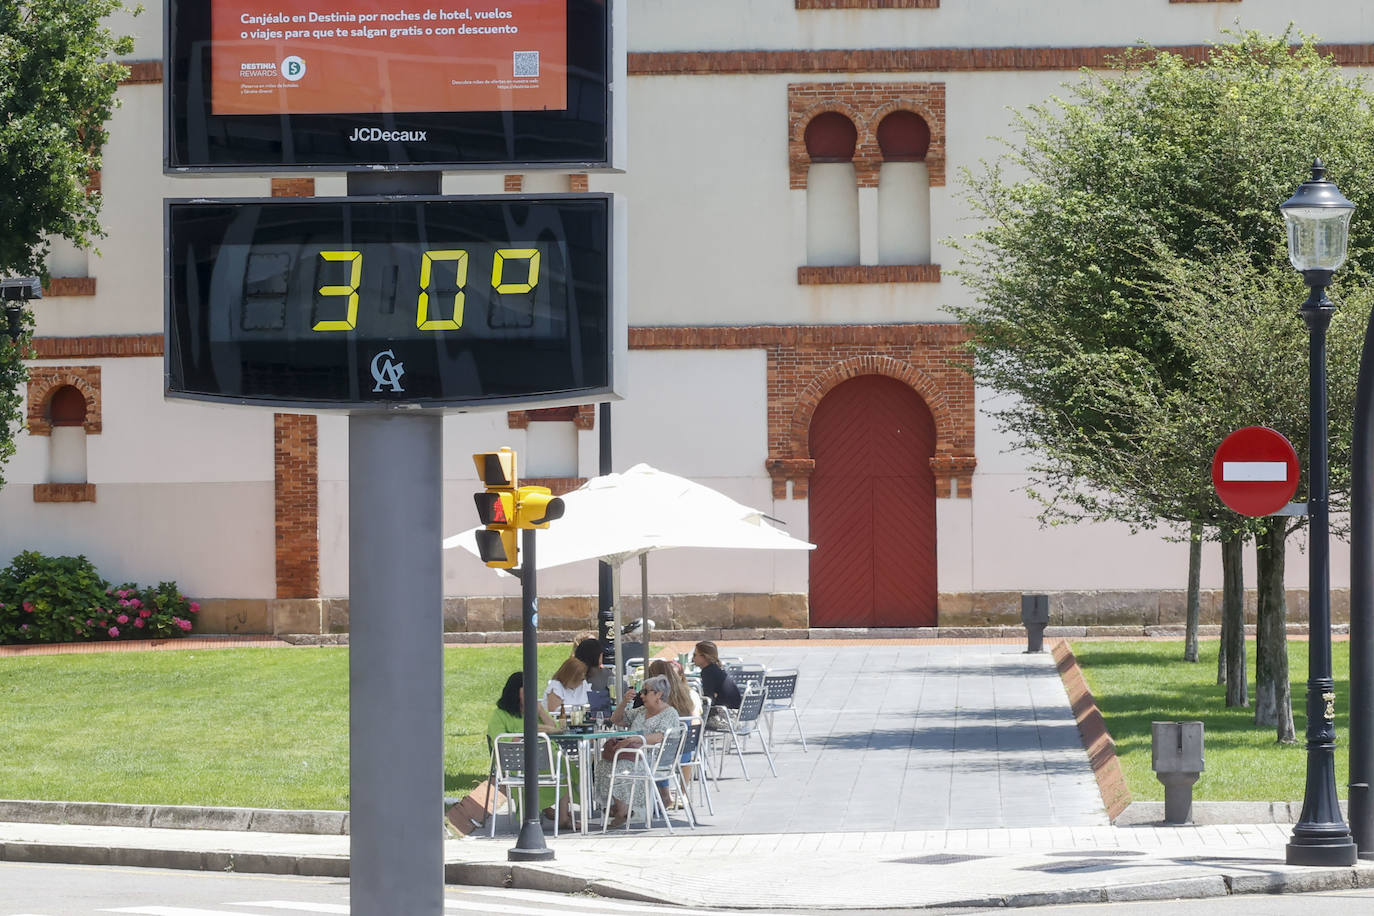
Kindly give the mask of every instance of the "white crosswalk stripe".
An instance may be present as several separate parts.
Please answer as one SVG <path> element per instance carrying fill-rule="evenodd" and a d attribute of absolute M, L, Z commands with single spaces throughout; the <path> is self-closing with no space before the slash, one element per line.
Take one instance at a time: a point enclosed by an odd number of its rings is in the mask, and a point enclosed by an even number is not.
<path fill-rule="evenodd" d="M 149 905 L 99 910 L 103 912 L 133 914 L 137 916 L 244 916 L 243 911 L 214 910 L 195 907 L 188 907 L 153 905 Z"/>
<path fill-rule="evenodd" d="M 342 904 L 320 903 L 297 901 L 267 900 L 241 903 L 231 903 L 230 906 L 254 907 L 297 912 L 347 915 L 350 911 L 349 906 Z"/>

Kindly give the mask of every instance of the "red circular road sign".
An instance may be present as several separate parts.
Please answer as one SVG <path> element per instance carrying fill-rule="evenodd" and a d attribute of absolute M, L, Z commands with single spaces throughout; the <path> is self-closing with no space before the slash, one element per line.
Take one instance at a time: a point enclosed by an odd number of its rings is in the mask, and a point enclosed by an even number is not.
<path fill-rule="evenodd" d="M 1271 515 L 1285 506 L 1292 498 L 1298 486 L 1299 466 L 1297 455 L 1291 443 L 1281 434 L 1271 428 L 1252 426 L 1235 431 L 1226 437 L 1216 451 L 1212 463 L 1212 478 L 1216 492 L 1224 504 L 1240 514 L 1255 517 Z"/>

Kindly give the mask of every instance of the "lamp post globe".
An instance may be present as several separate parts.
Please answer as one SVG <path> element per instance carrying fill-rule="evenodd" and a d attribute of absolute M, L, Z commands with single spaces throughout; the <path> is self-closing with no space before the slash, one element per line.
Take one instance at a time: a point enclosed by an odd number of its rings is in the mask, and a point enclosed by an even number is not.
<path fill-rule="evenodd" d="M 1280 209 L 1287 228 L 1289 258 L 1309 288 L 1309 296 L 1298 312 L 1309 329 L 1309 611 L 1310 633 L 1306 712 L 1307 768 L 1303 807 L 1285 854 L 1288 864 L 1327 866 L 1350 865 L 1355 863 L 1358 849 L 1342 816 L 1336 791 L 1334 761 L 1335 738 L 1334 721 L 1335 696 L 1331 656 L 1329 548 L 1328 412 L 1326 382 L 1326 333 L 1335 306 L 1324 294 L 1334 272 L 1345 261 L 1350 219 L 1355 208 L 1326 177 L 1319 159 L 1312 167 L 1312 175 Z"/>

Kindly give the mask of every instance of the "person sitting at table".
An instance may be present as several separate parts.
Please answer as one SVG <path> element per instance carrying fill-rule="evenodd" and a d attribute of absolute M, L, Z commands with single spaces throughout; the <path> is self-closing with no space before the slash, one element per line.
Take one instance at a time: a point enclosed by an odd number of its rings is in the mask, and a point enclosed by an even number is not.
<path fill-rule="evenodd" d="M 571 656 L 562 663 L 548 683 L 545 701 L 550 714 L 557 718 L 565 706 L 589 706 L 588 689 L 586 681 L 587 667 L 577 656 Z"/>
<path fill-rule="evenodd" d="M 725 709 L 739 709 L 742 701 L 741 693 L 738 686 L 720 664 L 718 649 L 714 642 L 709 640 L 696 643 L 692 660 L 699 667 L 703 696 L 712 701 L 711 714 L 707 724 L 707 728 L 724 727 L 719 721 L 719 716 L 725 715 Z"/>
<path fill-rule="evenodd" d="M 583 662 L 587 668 L 586 681 L 588 688 L 589 703 L 594 713 L 598 711 L 610 712 L 610 686 L 612 674 L 603 664 L 603 649 L 601 641 L 589 635 L 578 639 L 575 643 L 574 656 Z"/>
<path fill-rule="evenodd" d="M 612 723 L 638 733 L 622 739 L 613 739 L 607 742 L 610 751 L 603 749 L 603 760 L 597 764 L 595 772 L 595 792 L 603 805 L 609 805 L 610 826 L 624 825 L 632 812 L 649 803 L 639 791 L 639 781 L 617 781 L 615 797 L 610 797 L 610 780 L 613 766 L 618 774 L 628 774 L 634 771 L 634 763 L 628 759 L 614 760 L 614 751 L 624 747 L 652 746 L 675 737 L 681 725 L 678 712 L 668 702 L 670 684 L 665 676 L 657 675 L 646 678 L 638 694 L 643 700 L 643 706 L 637 709 L 629 705 L 636 696 L 634 691 L 627 692 L 612 714 Z"/>
<path fill-rule="evenodd" d="M 488 722 L 487 735 L 489 748 L 494 746 L 497 736 L 504 734 L 524 734 L 524 708 L 523 671 L 515 671 L 508 678 Z M 536 727 L 539 733 L 552 733 L 561 730 L 542 706 L 536 704 L 537 718 Z M 567 795 L 562 795 L 559 804 L 559 827 L 565 829 L 572 828 L 570 800 Z M 553 787 L 543 787 L 540 791 L 540 804 L 547 804 L 541 813 L 548 819 L 553 820 L 553 809 L 551 805 L 554 795 Z"/>
<path fill-rule="evenodd" d="M 664 659 L 654 659 L 649 662 L 647 670 L 649 676 L 661 675 L 667 679 L 670 684 L 668 702 L 678 712 L 682 720 L 701 719 L 703 705 L 700 695 L 689 686 L 677 662 Z M 657 780 L 656 784 L 666 810 L 672 806 L 670 780 Z M 689 751 L 683 750 L 681 763 L 687 763 L 692 755 Z M 642 705 L 642 700 L 637 698 L 634 705 Z M 686 768 L 683 773 L 690 774 L 690 768 Z"/>

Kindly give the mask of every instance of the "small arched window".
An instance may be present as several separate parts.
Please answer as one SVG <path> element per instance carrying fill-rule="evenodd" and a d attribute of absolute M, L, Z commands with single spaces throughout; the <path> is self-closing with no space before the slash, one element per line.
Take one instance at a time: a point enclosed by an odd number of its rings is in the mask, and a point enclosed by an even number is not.
<path fill-rule="evenodd" d="M 853 161 L 858 135 L 857 128 L 849 118 L 837 112 L 822 112 L 812 119 L 805 128 L 804 139 L 810 163 L 807 176 L 807 263 L 814 266 L 857 265 L 860 258 L 860 223 L 857 178 Z"/>
<path fill-rule="evenodd" d="M 47 415 L 52 427 L 49 443 L 48 482 L 58 484 L 87 483 L 86 429 L 87 403 L 82 391 L 71 385 L 64 385 L 56 390 L 49 399 Z"/>
<path fill-rule="evenodd" d="M 84 395 L 75 386 L 67 385 L 58 389 L 51 398 L 49 408 L 49 418 L 53 426 L 81 426 L 85 424 L 87 407 Z"/>
<path fill-rule="evenodd" d="M 925 159 L 931 143 L 930 128 L 924 119 L 914 112 L 899 109 L 885 116 L 877 127 L 877 139 L 883 159 L 879 174 L 878 209 L 878 260 L 880 264 L 930 264 L 931 257 L 930 176 Z"/>

